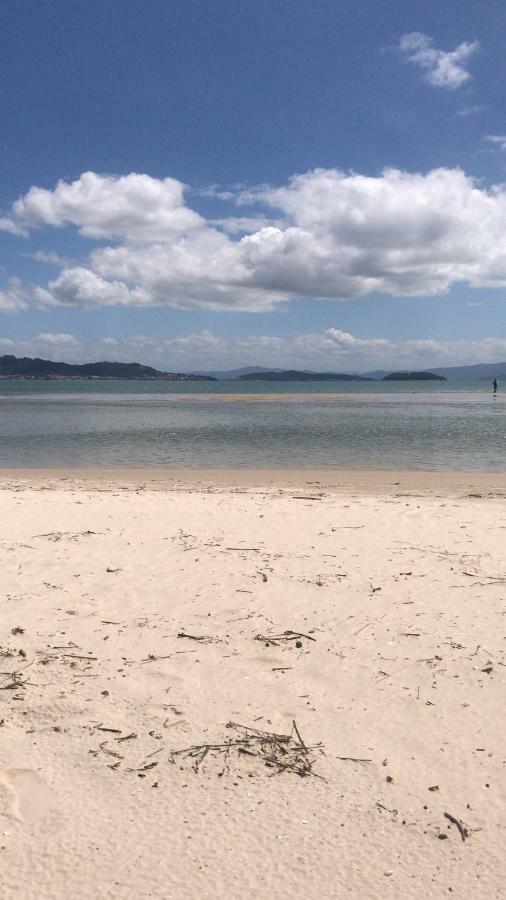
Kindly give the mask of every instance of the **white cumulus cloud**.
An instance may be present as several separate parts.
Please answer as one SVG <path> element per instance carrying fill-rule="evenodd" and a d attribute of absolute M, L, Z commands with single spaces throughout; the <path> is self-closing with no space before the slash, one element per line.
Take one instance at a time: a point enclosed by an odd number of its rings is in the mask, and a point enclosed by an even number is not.
<path fill-rule="evenodd" d="M 433 39 L 425 34 L 418 32 L 413 32 L 402 36 L 399 45 L 400 50 L 406 57 L 408 61 L 418 66 L 424 71 L 426 80 L 433 86 L 454 90 L 460 87 L 471 79 L 471 75 L 467 68 L 467 63 L 479 48 L 479 41 L 463 42 L 450 51 L 437 50 L 433 45 Z"/>
<path fill-rule="evenodd" d="M 110 306 L 152 306 L 235 311 L 268 311 L 292 299 L 305 298 L 344 301 L 374 293 L 398 296 L 442 295 L 460 282 L 475 287 L 506 287 L 506 188 L 503 184 L 488 189 L 458 169 L 441 168 L 424 173 L 388 169 L 375 176 L 332 169 L 319 169 L 295 176 L 282 186 L 241 190 L 233 197 L 236 208 L 253 207 L 252 217 L 237 217 L 240 234 L 230 234 L 231 216 L 207 221 L 186 206 L 182 183 L 136 175 L 118 178 L 86 174 L 72 184 L 59 183 L 53 192 L 33 187 L 11 207 L 13 220 L 31 228 L 77 226 L 87 238 L 101 241 L 78 266 L 61 259 L 60 273 L 46 284 L 27 286 L 12 281 L 0 293 L 0 308 L 13 311 L 30 305 L 91 307 Z M 241 234 L 247 221 L 256 225 L 251 232 Z M 56 264 L 59 257 L 45 252 L 42 256 Z"/>
<path fill-rule="evenodd" d="M 506 284 L 506 191 L 502 185 L 487 192 L 461 171 L 441 168 L 422 174 L 389 169 L 376 177 L 323 169 L 294 177 L 286 187 L 261 192 L 260 198 L 285 213 L 293 225 L 264 243 L 278 246 L 273 262 L 278 269 L 293 240 L 298 244 L 292 265 L 285 266 L 286 288 L 294 290 L 295 281 L 305 273 L 306 288 L 315 296 L 351 298 L 376 291 L 404 296 L 445 293 L 454 283 L 465 282 L 477 287 Z M 257 268 L 268 259 L 267 246 Z M 256 241 L 257 235 L 243 240 Z"/>
<path fill-rule="evenodd" d="M 183 198 L 185 186 L 174 178 L 157 179 L 145 174 L 134 173 L 119 177 L 105 176 L 87 171 L 71 184 L 61 180 L 53 191 L 35 186 L 13 204 L 12 215 L 16 227 L 30 228 L 44 226 L 62 227 L 69 224 L 77 227 L 83 236 L 95 239 L 106 238 L 116 238 L 134 242 L 162 240 L 199 226 L 203 221 L 199 215 L 187 207 Z"/>
<path fill-rule="evenodd" d="M 112 280 L 106 281 L 90 269 L 80 266 L 76 266 L 62 271 L 58 278 L 48 284 L 47 288 L 36 288 L 35 295 L 42 305 L 76 305 L 85 307 L 127 305 L 141 306 L 149 304 L 149 299 L 142 287 L 131 289 L 121 281 Z"/>

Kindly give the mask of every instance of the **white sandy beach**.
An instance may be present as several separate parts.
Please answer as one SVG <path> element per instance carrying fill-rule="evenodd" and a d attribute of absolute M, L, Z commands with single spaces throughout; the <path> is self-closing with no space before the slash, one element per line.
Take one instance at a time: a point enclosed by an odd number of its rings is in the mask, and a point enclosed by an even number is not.
<path fill-rule="evenodd" d="M 434 473 L 11 472 L 0 477 L 1 626 L 0 727 L 0 877 L 2 898 L 217 898 L 426 897 L 494 898 L 503 896 L 506 873 L 506 731 L 503 711 L 506 674 L 506 475 Z M 224 746 L 249 734 L 248 744 Z M 176 751 L 202 746 L 192 757 Z M 269 736 L 293 734 L 290 743 Z M 230 722 L 268 734 L 229 727 Z"/>

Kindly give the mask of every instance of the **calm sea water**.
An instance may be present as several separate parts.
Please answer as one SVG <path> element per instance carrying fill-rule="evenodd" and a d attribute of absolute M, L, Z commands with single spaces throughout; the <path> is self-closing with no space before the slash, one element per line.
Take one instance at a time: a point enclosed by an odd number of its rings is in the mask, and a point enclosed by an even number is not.
<path fill-rule="evenodd" d="M 385 383 L 300 382 L 284 384 L 268 382 L 155 382 L 39 382 L 0 382 L 0 466 L 39 467 L 199 467 L 304 468 L 439 469 L 505 471 L 506 467 L 506 397 L 492 398 L 489 382 Z"/>

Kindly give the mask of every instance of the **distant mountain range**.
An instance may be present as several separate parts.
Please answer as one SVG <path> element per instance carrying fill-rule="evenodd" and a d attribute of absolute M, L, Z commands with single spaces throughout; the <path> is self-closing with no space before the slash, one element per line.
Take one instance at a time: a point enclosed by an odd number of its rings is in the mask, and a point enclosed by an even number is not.
<path fill-rule="evenodd" d="M 271 369 L 264 367 L 250 366 L 228 370 L 215 370 L 217 371 L 198 370 L 196 374 L 206 375 L 214 378 L 218 380 L 234 380 L 243 375 L 257 373 L 278 372 L 285 371 L 282 369 Z"/>
<path fill-rule="evenodd" d="M 377 370 L 364 372 L 359 375 L 351 373 L 339 374 L 325 372 L 297 371 L 297 378 L 284 378 L 276 377 L 290 370 L 252 366 L 228 370 L 202 371 L 197 374 L 210 376 L 218 380 L 318 380 L 322 379 L 337 380 L 357 380 L 362 379 L 371 380 L 381 380 L 390 375 L 397 374 L 394 370 Z M 497 378 L 506 380 L 506 362 L 499 363 L 486 363 L 466 366 L 444 367 L 432 367 L 429 372 L 441 376 L 449 380 L 466 380 L 489 379 Z"/>
<path fill-rule="evenodd" d="M 162 372 L 150 367 L 138 363 L 102 362 L 82 364 L 72 364 L 28 357 L 20 358 L 10 355 L 0 356 L 0 379 L 88 379 L 95 378 L 99 379 L 170 380 L 188 380 L 209 381 L 214 379 L 209 376 Z"/>
<path fill-rule="evenodd" d="M 220 380 L 261 381 L 357 381 L 414 379 L 423 380 L 440 376 L 449 380 L 491 380 L 495 378 L 506 381 L 506 362 L 452 367 L 436 367 L 427 372 L 395 372 L 391 370 L 376 370 L 361 374 L 351 373 L 315 372 L 308 370 L 288 370 L 279 368 L 247 367 L 231 370 L 193 373 L 189 374 L 160 371 L 152 367 L 133 362 L 129 363 L 104 361 L 81 364 L 75 364 L 28 357 L 18 358 L 12 355 L 0 356 L 0 379 L 68 379 L 171 380 L 211 381 Z"/>

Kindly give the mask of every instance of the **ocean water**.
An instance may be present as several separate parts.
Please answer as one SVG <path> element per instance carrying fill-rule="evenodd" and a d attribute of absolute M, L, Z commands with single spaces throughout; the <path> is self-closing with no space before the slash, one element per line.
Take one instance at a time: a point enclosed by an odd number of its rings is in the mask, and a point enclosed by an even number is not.
<path fill-rule="evenodd" d="M 35 382 L 0 382 L 0 467 L 169 467 L 252 468 L 435 469 L 505 471 L 506 467 L 506 397 L 493 398 L 489 382 L 356 382 L 301 382 L 284 384 L 268 382 Z"/>

